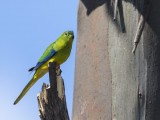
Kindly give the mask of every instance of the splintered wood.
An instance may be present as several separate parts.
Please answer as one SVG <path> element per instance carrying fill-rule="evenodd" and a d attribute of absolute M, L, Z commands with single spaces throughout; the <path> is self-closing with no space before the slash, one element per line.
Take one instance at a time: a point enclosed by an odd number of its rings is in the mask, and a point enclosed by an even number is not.
<path fill-rule="evenodd" d="M 132 51 L 133 54 L 135 54 L 136 49 L 139 42 L 141 38 L 141 37 L 145 24 L 147 18 L 150 10 L 151 4 L 150 2 L 146 1 L 144 1 L 144 9 L 142 14 L 141 12 L 140 20 L 139 20 L 137 29 L 134 40 L 134 45 Z"/>
<path fill-rule="evenodd" d="M 145 22 L 144 16 L 142 15 L 141 14 L 140 18 L 137 29 L 136 34 L 134 40 L 134 45 L 132 51 L 133 54 L 135 54 L 136 49 L 139 42 L 144 28 Z"/>
<path fill-rule="evenodd" d="M 50 86 L 45 84 L 45 82 L 42 86 L 42 90 L 41 93 L 38 94 L 37 98 L 39 107 L 40 115 L 41 120 L 69 120 L 69 117 L 66 103 L 65 92 L 64 83 L 62 78 L 60 74 L 61 74 L 61 70 L 59 69 L 60 68 L 56 69 L 56 64 L 54 63 L 49 63 L 49 72 L 50 82 Z"/>
<path fill-rule="evenodd" d="M 118 1 L 119 0 L 115 0 L 114 9 L 114 16 L 113 20 L 116 20 L 117 14 Z"/>

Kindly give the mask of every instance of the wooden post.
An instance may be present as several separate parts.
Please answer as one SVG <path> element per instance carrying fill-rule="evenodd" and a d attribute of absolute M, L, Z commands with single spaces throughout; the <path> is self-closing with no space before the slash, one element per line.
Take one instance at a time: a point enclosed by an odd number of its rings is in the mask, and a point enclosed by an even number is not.
<path fill-rule="evenodd" d="M 72 120 L 160 120 L 160 15 L 160 0 L 119 0 L 119 8 L 116 17 L 116 21 L 113 20 L 114 16 L 114 4 L 110 4 L 117 0 L 79 0 L 78 19 L 78 24 L 76 56 L 76 60 L 74 90 L 73 113 Z M 136 44 L 139 43 L 134 56 L 132 53 L 132 47 L 133 40 Z M 122 26 L 124 26 L 125 32 L 122 31 Z"/>
<path fill-rule="evenodd" d="M 56 64 L 54 63 L 49 63 L 49 71 L 50 85 L 46 85 L 45 82 L 42 86 L 42 90 L 40 94 L 39 92 L 37 99 L 38 99 L 38 103 L 39 107 L 40 115 L 41 120 L 69 120 L 69 117 L 66 102 L 65 92 L 64 83 L 62 78 L 60 74 L 61 74 L 61 72 L 60 68 L 58 69 L 56 69 Z"/>

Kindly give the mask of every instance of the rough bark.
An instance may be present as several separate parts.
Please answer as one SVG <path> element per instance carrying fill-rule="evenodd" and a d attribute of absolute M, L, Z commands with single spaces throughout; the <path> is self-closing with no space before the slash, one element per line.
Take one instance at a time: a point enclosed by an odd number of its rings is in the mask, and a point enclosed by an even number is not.
<path fill-rule="evenodd" d="M 148 120 L 160 120 L 160 46 L 160 8 L 159 10 L 160 0 L 119 0 L 117 10 L 116 21 L 113 20 L 114 16 L 114 0 L 102 0 L 98 1 L 90 0 L 80 0 L 78 14 L 78 34 L 76 58 L 75 87 L 74 87 L 73 120 Z M 133 44 L 140 18 L 141 15 L 145 17 L 145 4 L 152 4 L 148 13 L 148 18 L 145 18 L 145 23 L 144 28 L 140 36 L 138 36 L 140 39 L 134 56 L 132 53 Z"/>
<path fill-rule="evenodd" d="M 39 107 L 40 115 L 41 120 L 69 120 L 69 117 L 67 108 L 66 103 L 65 92 L 64 83 L 62 77 L 60 76 L 61 72 L 61 70 L 60 69 L 56 69 L 56 64 L 54 63 L 50 63 L 49 66 L 49 72 L 50 82 L 50 86 L 45 84 L 45 83 L 43 84 L 41 93 L 39 93 L 37 99 L 38 99 L 38 103 Z"/>

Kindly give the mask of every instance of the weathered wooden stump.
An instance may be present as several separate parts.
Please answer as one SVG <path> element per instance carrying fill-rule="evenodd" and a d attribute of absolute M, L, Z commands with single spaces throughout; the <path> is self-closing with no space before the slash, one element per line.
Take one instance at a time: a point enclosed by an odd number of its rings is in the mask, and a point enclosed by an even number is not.
<path fill-rule="evenodd" d="M 38 103 L 39 107 L 40 115 L 41 120 L 69 120 L 69 117 L 66 103 L 65 90 L 64 84 L 63 80 L 61 76 L 61 72 L 60 68 L 56 69 L 56 64 L 54 63 L 49 63 L 49 71 L 50 85 L 46 85 L 45 82 L 42 86 L 42 90 L 40 94 L 39 92 L 37 99 L 38 99 Z"/>

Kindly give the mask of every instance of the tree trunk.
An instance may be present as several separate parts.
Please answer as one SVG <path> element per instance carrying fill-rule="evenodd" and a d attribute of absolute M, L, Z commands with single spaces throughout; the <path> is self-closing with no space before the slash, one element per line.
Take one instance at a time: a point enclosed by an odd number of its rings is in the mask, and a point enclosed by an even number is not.
<path fill-rule="evenodd" d="M 117 15 L 113 15 L 114 13 L 116 0 L 80 0 L 78 14 L 78 34 L 76 58 L 75 87 L 74 87 L 73 120 L 145 120 L 160 120 L 160 49 L 160 8 L 159 10 L 160 0 L 118 0 Z M 135 56 L 133 53 L 132 55 L 133 43 L 137 45 L 135 52 Z M 138 25 L 141 20 L 142 22 L 142 27 Z M 143 30 L 137 34 L 139 28 Z M 133 40 L 137 38 L 137 42 Z M 113 18 L 117 19 L 114 22 Z M 141 36 L 135 37 L 138 34 Z M 143 21 L 139 18 L 145 19 Z"/>

